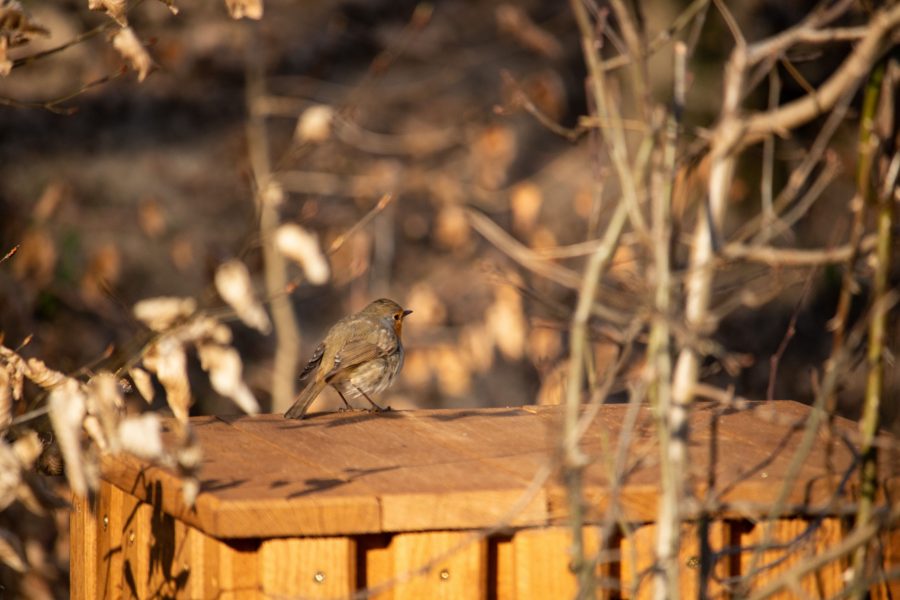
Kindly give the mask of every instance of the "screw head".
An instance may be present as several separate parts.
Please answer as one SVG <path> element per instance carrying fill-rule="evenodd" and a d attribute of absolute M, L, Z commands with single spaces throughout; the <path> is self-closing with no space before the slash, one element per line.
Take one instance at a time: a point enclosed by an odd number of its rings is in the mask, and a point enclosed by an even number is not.
<path fill-rule="evenodd" d="M 324 573 L 320 571 L 317 571 L 314 575 L 313 579 L 315 583 L 320 584 L 324 582 L 326 578 Z"/>
<path fill-rule="evenodd" d="M 445 568 L 441 570 L 439 574 L 441 581 L 448 581 L 450 577 L 450 575 L 449 570 Z"/>

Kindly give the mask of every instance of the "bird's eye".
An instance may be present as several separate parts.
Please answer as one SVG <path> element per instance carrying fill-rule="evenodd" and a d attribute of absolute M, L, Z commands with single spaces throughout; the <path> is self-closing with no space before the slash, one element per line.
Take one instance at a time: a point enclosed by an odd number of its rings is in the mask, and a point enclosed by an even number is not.
<path fill-rule="evenodd" d="M 397 313 L 393 315 L 394 320 L 399 321 L 401 317 L 402 316 L 398 313 Z"/>

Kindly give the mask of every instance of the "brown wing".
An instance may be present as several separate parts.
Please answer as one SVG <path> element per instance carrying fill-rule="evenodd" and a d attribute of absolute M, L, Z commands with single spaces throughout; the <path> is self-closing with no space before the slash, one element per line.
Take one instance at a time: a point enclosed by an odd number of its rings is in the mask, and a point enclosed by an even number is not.
<path fill-rule="evenodd" d="M 310 360 L 305 367 L 299 377 L 299 381 L 303 381 L 311 373 L 317 369 L 322 360 L 325 349 L 324 343 L 320 343 L 316 348 Z"/>
<path fill-rule="evenodd" d="M 398 341 L 393 331 L 367 319 L 360 319 L 351 322 L 354 326 L 351 335 L 335 355 L 332 369 L 326 375 L 327 381 L 341 371 L 376 358 L 383 357 L 395 351 Z"/>

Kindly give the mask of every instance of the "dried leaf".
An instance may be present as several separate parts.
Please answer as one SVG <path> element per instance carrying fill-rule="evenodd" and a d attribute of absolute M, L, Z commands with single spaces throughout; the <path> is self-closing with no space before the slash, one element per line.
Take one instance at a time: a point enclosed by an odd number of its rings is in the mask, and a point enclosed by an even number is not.
<path fill-rule="evenodd" d="M 540 188 L 532 182 L 526 182 L 516 186 L 513 190 L 510 201 L 513 219 L 513 230 L 520 234 L 529 232 L 533 229 L 538 217 L 543 200 L 542 194 Z"/>
<path fill-rule="evenodd" d="M 486 127 L 480 132 L 472 145 L 472 150 L 470 154 L 471 164 L 476 174 L 479 184 L 488 189 L 498 189 L 505 185 L 511 167 L 517 154 L 517 141 L 515 131 L 510 127 L 498 124 L 494 124 Z"/>
<path fill-rule="evenodd" d="M 471 388 L 471 372 L 457 349 L 448 345 L 442 345 L 429 352 L 429 356 L 432 368 L 438 379 L 438 384 L 443 394 L 451 396 L 460 396 L 469 392 Z"/>
<path fill-rule="evenodd" d="M 521 358 L 524 351 L 526 332 L 526 323 L 520 295 L 514 287 L 509 285 L 501 285 L 496 288 L 496 300 L 486 311 L 486 323 L 492 334 L 498 348 L 507 359 L 515 361 Z"/>
<path fill-rule="evenodd" d="M 68 378 L 63 384 L 51 389 L 48 400 L 49 417 L 65 463 L 65 472 L 71 488 L 76 495 L 83 496 L 87 490 L 87 480 L 82 461 L 81 440 L 82 423 L 86 412 L 86 402 L 85 395 L 78 381 Z"/>
<path fill-rule="evenodd" d="M 54 240 L 45 230 L 39 227 L 33 227 L 26 232 L 20 243 L 18 252 L 11 264 L 13 273 L 19 280 L 28 280 L 38 287 L 44 287 L 52 281 L 55 273 L 58 256 Z"/>
<path fill-rule="evenodd" d="M 0 440 L 0 511 L 4 510 L 16 500 L 17 489 L 21 480 L 22 467 L 19 460 L 14 451 L 5 441 Z"/>
<path fill-rule="evenodd" d="M 163 456 L 164 448 L 161 436 L 161 423 L 158 414 L 148 412 L 136 417 L 130 417 L 125 419 L 120 423 L 118 432 L 123 449 L 139 457 L 150 460 L 157 460 Z"/>
<path fill-rule="evenodd" d="M 11 421 L 12 405 L 12 396 L 11 379 L 9 371 L 6 366 L 0 365 L 0 431 L 4 431 L 9 425 Z"/>
<path fill-rule="evenodd" d="M 157 239 L 165 233 L 167 228 L 167 221 L 165 213 L 160 202 L 153 198 L 147 198 L 140 202 L 138 210 L 138 220 L 140 228 L 146 236 L 152 239 Z"/>
<path fill-rule="evenodd" d="M 48 31 L 34 22 L 30 18 L 24 11 L 20 3 L 15 0 L 4 0 L 0 5 L 0 76 L 7 76 L 11 71 L 13 64 L 7 55 L 7 49 L 25 44 L 36 35 L 47 35 Z"/>
<path fill-rule="evenodd" d="M 177 6 L 175 6 L 174 0 L 159 0 L 163 3 L 164 3 L 173 15 L 177 15 L 179 12 L 179 10 Z"/>
<path fill-rule="evenodd" d="M 483 323 L 477 322 L 465 326 L 459 334 L 459 346 L 470 369 L 480 373 L 488 372 L 493 365 L 495 344 L 492 332 Z"/>
<path fill-rule="evenodd" d="M 70 185 L 62 181 L 56 180 L 47 184 L 31 212 L 34 222 L 43 224 L 49 221 L 57 213 L 59 208 L 65 201 L 71 197 L 72 190 Z"/>
<path fill-rule="evenodd" d="M 124 411 L 124 401 L 118 379 L 112 373 L 102 372 L 93 377 L 88 384 L 88 397 L 86 406 L 88 413 L 97 417 L 110 450 L 114 452 L 118 450 L 119 442 L 117 438 L 118 426 Z"/>
<path fill-rule="evenodd" d="M 415 306 L 416 323 L 420 325 L 440 325 L 446 320 L 447 314 L 447 309 L 444 303 L 439 297 L 432 287 L 424 283 L 418 283 L 413 286 L 406 301 L 406 306 Z"/>
<path fill-rule="evenodd" d="M 499 30 L 503 33 L 509 34 L 523 47 L 548 58 L 558 58 L 562 56 L 563 50 L 561 43 L 551 34 L 534 23 L 524 9 L 514 4 L 500 4 L 495 12 Z"/>
<path fill-rule="evenodd" d="M 144 323 L 151 329 L 155 331 L 163 331 L 169 328 L 177 322 L 185 319 L 193 314 L 197 309 L 196 301 L 192 298 L 166 297 L 157 297 L 139 301 L 134 307 L 133 311 L 136 318 Z"/>
<path fill-rule="evenodd" d="M 314 285 L 322 285 L 328 280 L 330 273 L 329 265 L 320 247 L 317 236 L 296 224 L 290 223 L 281 226 L 276 230 L 275 241 L 277 249 L 288 258 L 295 261 L 302 267 L 307 278 Z"/>
<path fill-rule="evenodd" d="M 138 367 L 135 367 L 127 371 L 136 389 L 148 404 L 152 404 L 155 394 L 155 392 L 151 377 L 147 371 Z"/>
<path fill-rule="evenodd" d="M 262 0 L 225 0 L 226 5 L 230 15 L 234 19 L 248 18 L 255 20 L 261 19 L 263 12 L 263 7 Z"/>
<path fill-rule="evenodd" d="M 83 298 L 87 304 L 93 307 L 101 306 L 107 299 L 108 290 L 118 282 L 121 271 L 121 259 L 119 251 L 113 243 L 107 243 L 94 250 L 91 256 L 85 273 L 80 282 L 80 290 Z"/>
<path fill-rule="evenodd" d="M 110 448 L 110 444 L 98 418 L 93 415 L 87 415 L 84 419 L 83 424 L 83 428 L 88 435 L 102 452 L 107 452 Z"/>
<path fill-rule="evenodd" d="M 176 331 L 172 334 L 180 343 L 185 344 L 202 340 L 210 340 L 220 344 L 227 345 L 231 343 L 232 339 L 231 330 L 215 318 L 207 316 L 202 316 L 194 319 L 190 322 Z"/>
<path fill-rule="evenodd" d="M 442 247 L 449 249 L 462 250 L 470 246 L 471 230 L 463 208 L 454 204 L 449 204 L 442 207 L 437 215 L 434 230 L 435 241 Z"/>
<path fill-rule="evenodd" d="M 23 469 L 30 469 L 43 451 L 44 447 L 36 431 L 30 430 L 24 435 L 16 440 L 13 444 L 13 450 L 19 462 Z"/>
<path fill-rule="evenodd" d="M 19 573 L 23 573 L 28 569 L 27 559 L 20 540 L 16 534 L 6 529 L 0 528 L 0 560 L 9 567 Z"/>
<path fill-rule="evenodd" d="M 166 392 L 166 399 L 176 418 L 183 422 L 188 421 L 191 397 L 187 369 L 187 358 L 182 344 L 170 336 L 164 336 L 149 348 L 143 359 L 144 366 L 156 375 Z"/>
<path fill-rule="evenodd" d="M 175 454 L 179 474 L 181 478 L 183 500 L 189 506 L 193 506 L 199 491 L 199 482 L 198 475 L 202 460 L 202 450 L 189 424 L 185 423 L 176 433 L 177 439 Z"/>
<path fill-rule="evenodd" d="M 149 54 L 134 33 L 130 27 L 124 27 L 115 33 L 112 40 L 113 46 L 121 56 L 129 62 L 131 66 L 138 74 L 138 81 L 143 81 L 149 73 L 153 65 L 153 62 Z"/>
<path fill-rule="evenodd" d="M 8 76 L 12 69 L 13 63 L 8 57 L 8 52 L 7 52 L 9 43 L 6 37 L 0 35 L 0 76 L 4 77 Z"/>
<path fill-rule="evenodd" d="M 235 311 L 238 317 L 247 325 L 265 334 L 271 332 L 271 323 L 266 312 L 254 296 L 249 273 L 246 267 L 242 262 L 235 260 L 230 260 L 219 267 L 215 275 L 215 282 L 216 288 L 220 295 Z"/>
<path fill-rule="evenodd" d="M 104 11 L 123 28 L 127 26 L 127 19 L 126 15 L 127 9 L 126 0 L 89 0 L 88 5 L 89 10 Z"/>
<path fill-rule="evenodd" d="M 233 347 L 210 343 L 199 343 L 197 349 L 202 368 L 209 373 L 211 385 L 216 392 L 231 399 L 245 412 L 249 414 L 255 414 L 259 412 L 259 406 L 254 396 L 242 378 L 242 363 L 239 355 Z"/>
<path fill-rule="evenodd" d="M 327 105 L 313 105 L 306 109 L 299 117 L 295 131 L 295 139 L 301 142 L 309 142 L 318 143 L 326 141 L 331 135 L 332 129 L 332 125 L 335 114 L 334 109 Z"/>
<path fill-rule="evenodd" d="M 27 367 L 24 371 L 25 376 L 30 380 L 39 386 L 45 389 L 51 389 L 63 383 L 67 378 L 64 374 L 58 371 L 48 368 L 44 362 L 36 358 L 30 358 L 25 363 Z"/>

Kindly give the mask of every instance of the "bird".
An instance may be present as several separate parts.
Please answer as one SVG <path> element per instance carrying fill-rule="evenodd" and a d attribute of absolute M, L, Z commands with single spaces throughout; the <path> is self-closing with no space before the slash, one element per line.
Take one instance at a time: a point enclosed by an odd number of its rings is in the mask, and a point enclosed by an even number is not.
<path fill-rule="evenodd" d="M 312 403 L 326 386 L 330 385 L 337 391 L 347 408 L 353 410 L 348 400 L 364 397 L 376 412 L 385 410 L 373 401 L 371 396 L 384 390 L 391 384 L 402 368 L 404 357 L 401 335 L 404 319 L 413 312 L 403 308 L 395 301 L 385 298 L 381 298 L 372 302 L 359 312 L 343 318 L 333 325 L 317 348 L 299 378 L 305 385 L 290 408 L 284 414 L 285 418 L 302 419 Z"/>

